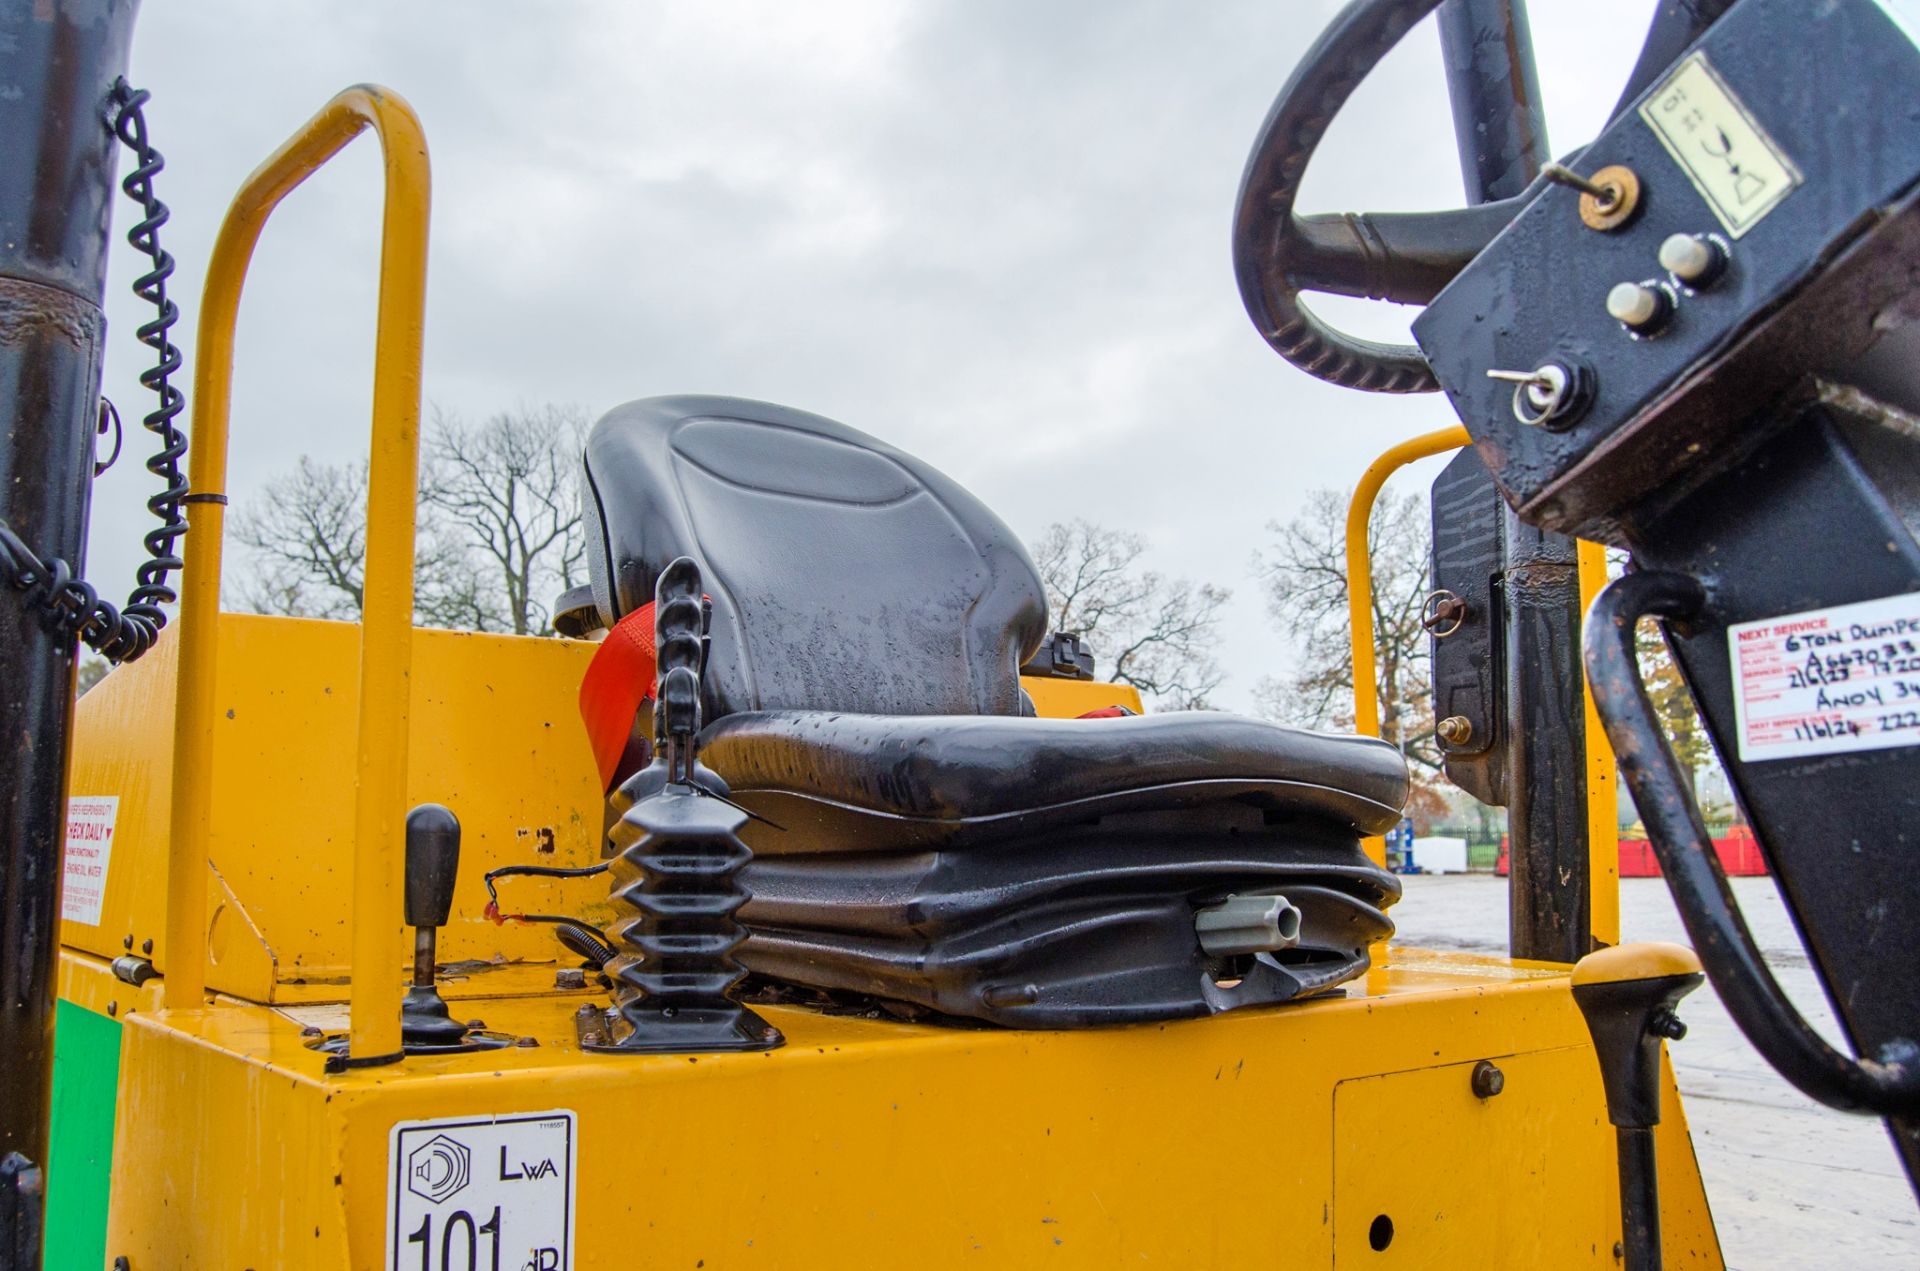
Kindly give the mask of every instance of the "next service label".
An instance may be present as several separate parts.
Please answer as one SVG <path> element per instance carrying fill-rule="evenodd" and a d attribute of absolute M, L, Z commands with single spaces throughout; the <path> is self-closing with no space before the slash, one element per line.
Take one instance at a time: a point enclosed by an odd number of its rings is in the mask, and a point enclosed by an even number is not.
<path fill-rule="evenodd" d="M 1920 592 L 1793 614 L 1729 627 L 1728 640 L 1733 675 L 1740 759 L 1745 762 L 1814 756 L 1920 745 Z"/>

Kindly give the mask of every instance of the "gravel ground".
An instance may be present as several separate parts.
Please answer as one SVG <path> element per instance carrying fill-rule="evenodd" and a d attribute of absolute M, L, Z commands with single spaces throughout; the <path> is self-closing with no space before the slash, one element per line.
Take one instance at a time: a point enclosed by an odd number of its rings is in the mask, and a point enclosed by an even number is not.
<path fill-rule="evenodd" d="M 1682 1003 L 1689 1034 L 1671 1052 L 1728 1267 L 1734 1271 L 1914 1271 L 1920 1267 L 1920 1209 L 1880 1121 L 1827 1111 L 1788 1086 L 1748 1044 L 1707 985 Z M 1506 880 L 1484 875 L 1407 877 L 1406 898 L 1392 911 L 1403 943 L 1433 947 L 1505 952 L 1507 935 Z M 1829 1040 L 1838 1039 L 1833 1018 L 1770 879 L 1745 877 L 1732 882 L 1749 923 L 1785 991 Z M 1663 882 L 1657 879 L 1622 880 L 1622 925 L 1625 940 L 1687 940 Z"/>

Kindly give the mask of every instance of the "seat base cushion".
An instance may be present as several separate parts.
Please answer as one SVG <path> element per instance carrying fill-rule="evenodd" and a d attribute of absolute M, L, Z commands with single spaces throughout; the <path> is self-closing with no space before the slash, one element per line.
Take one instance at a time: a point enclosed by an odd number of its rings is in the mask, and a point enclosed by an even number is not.
<path fill-rule="evenodd" d="M 1383 833 L 1398 823 L 1409 791 L 1406 762 L 1395 748 L 1374 739 L 1309 732 L 1260 720 L 1209 712 L 1180 712 L 1109 719 L 1052 719 L 982 716 L 884 716 L 802 711 L 736 713 L 716 721 L 700 738 L 703 760 L 724 776 L 740 803 L 781 827 L 750 826 L 749 845 L 766 854 L 958 848 L 1029 837 L 1044 829 L 1082 823 L 1115 812 L 1196 807 L 1233 799 L 1278 815 L 1320 818 L 1363 835 Z"/>
<path fill-rule="evenodd" d="M 1069 1028 L 1191 1017 L 1325 992 L 1362 973 L 1368 965 L 1368 947 L 1393 931 L 1385 910 L 1400 894 L 1397 879 L 1368 860 L 1351 832 L 1308 819 L 1270 824 L 1261 810 L 1231 801 L 1174 818 L 1162 813 L 1118 813 L 1093 823 L 983 849 L 756 857 L 742 874 L 751 898 L 740 914 L 751 935 L 738 956 L 751 972 L 767 978 L 1011 1027 Z M 1196 935 L 1196 911 L 1236 895 L 1282 895 L 1301 915 L 1296 945 L 1271 952 L 1210 956 Z"/>
<path fill-rule="evenodd" d="M 963 717 L 895 717 L 774 711 L 725 717 L 704 733 L 702 754 L 756 819 L 741 832 L 757 854 L 741 874 L 751 898 L 739 913 L 750 934 L 739 958 L 762 979 L 1014 1027 L 1066 1028 L 1190 1017 L 1329 991 L 1366 970 L 1369 945 L 1392 933 L 1385 909 L 1400 895 L 1397 879 L 1364 856 L 1359 839 L 1395 824 L 1407 790 L 1405 762 L 1391 747 L 1206 712 L 1086 721 Z M 1268 951 L 1212 956 L 1196 934 L 1196 912 L 1235 896 L 1284 896 L 1301 917 L 1296 943 Z"/>

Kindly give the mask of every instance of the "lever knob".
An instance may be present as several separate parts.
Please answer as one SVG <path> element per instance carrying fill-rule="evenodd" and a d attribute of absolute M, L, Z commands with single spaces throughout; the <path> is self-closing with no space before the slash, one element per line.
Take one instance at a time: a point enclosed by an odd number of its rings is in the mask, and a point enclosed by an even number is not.
<path fill-rule="evenodd" d="M 1701 964 L 1692 950 L 1675 944 L 1647 943 L 1618 946 L 1589 954 L 1576 964 L 1571 980 L 1573 997 L 1591 1033 L 1602 1079 L 1609 1119 L 1615 1127 L 1621 1206 L 1622 1237 L 1618 1250 L 1626 1271 L 1660 1271 L 1662 1263 L 1658 1177 L 1654 1130 L 1660 1121 L 1660 1056 L 1663 1039 L 1680 1037 L 1684 1032 L 1673 1012 L 1680 999 L 1703 983 Z"/>
<path fill-rule="evenodd" d="M 461 830 L 457 817 L 446 807 L 428 802 L 413 809 L 408 815 L 405 828 L 405 921 L 413 927 L 436 928 L 446 925 L 450 916 L 458 866 Z"/>
<path fill-rule="evenodd" d="M 1663 942 L 1622 945 L 1586 956 L 1575 966 L 1571 991 L 1592 1035 L 1601 1071 L 1610 1121 L 1616 1126 L 1649 1128 L 1659 1123 L 1659 1057 L 1662 1040 L 1675 1032 L 1674 1010 L 1680 999 L 1704 982 L 1700 962 L 1691 949 Z"/>

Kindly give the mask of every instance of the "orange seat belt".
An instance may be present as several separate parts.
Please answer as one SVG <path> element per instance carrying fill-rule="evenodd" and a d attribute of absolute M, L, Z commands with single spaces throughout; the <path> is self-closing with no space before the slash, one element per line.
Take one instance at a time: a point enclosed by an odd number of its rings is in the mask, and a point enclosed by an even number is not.
<path fill-rule="evenodd" d="M 600 644 L 589 665 L 579 691 L 579 707 L 590 741 L 604 790 L 611 786 L 641 706 L 652 698 L 656 682 L 655 605 L 650 602 L 619 620 Z"/>

